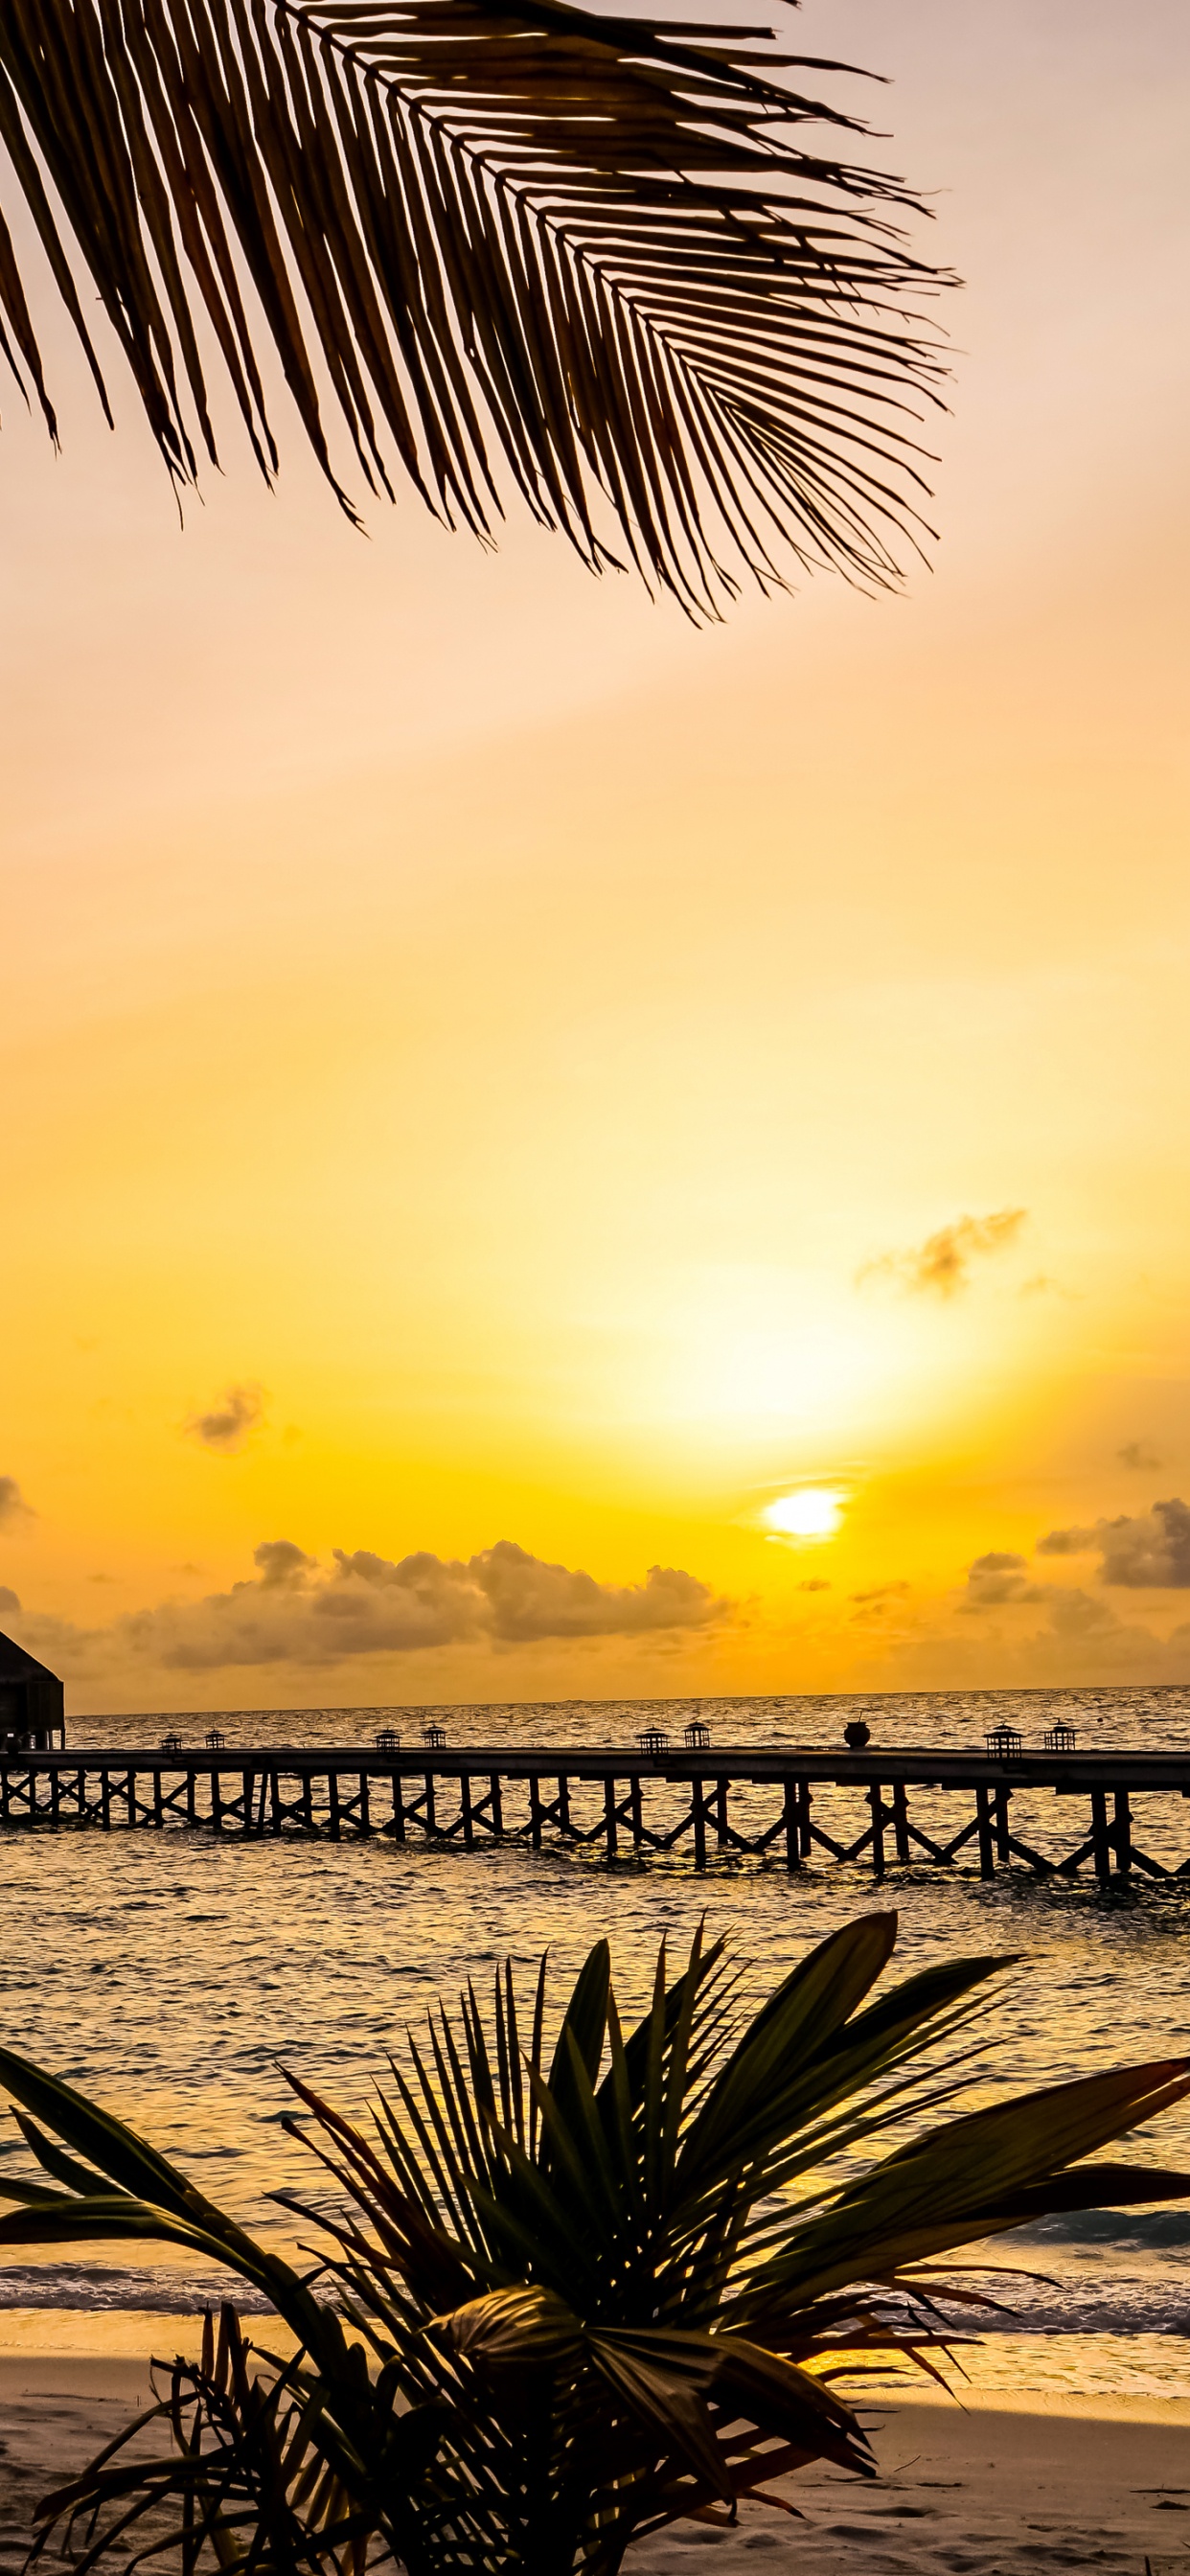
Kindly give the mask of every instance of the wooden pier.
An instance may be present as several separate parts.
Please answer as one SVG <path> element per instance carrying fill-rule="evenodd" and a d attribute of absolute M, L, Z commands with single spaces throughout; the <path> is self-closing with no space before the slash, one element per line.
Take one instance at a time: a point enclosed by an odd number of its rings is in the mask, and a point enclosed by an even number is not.
<path fill-rule="evenodd" d="M 609 1862 L 671 1855 L 700 1871 L 722 1862 L 760 1859 L 795 1872 L 822 1864 L 853 1864 L 881 1876 L 900 1867 L 975 1869 L 986 1880 L 1013 1864 L 1041 1877 L 1092 1874 L 1104 1885 L 1140 1876 L 1190 1884 L 1189 1753 L 1026 1753 L 1008 1761 L 973 1752 L 726 1747 L 640 1752 L 627 1748 L 297 1748 L 286 1746 L 191 1748 L 172 1743 L 159 1749 L 0 1752 L 0 1831 L 38 1827 L 187 1829 L 238 1839 L 376 1837 L 472 1850 L 490 1842 L 568 1846 Z"/>

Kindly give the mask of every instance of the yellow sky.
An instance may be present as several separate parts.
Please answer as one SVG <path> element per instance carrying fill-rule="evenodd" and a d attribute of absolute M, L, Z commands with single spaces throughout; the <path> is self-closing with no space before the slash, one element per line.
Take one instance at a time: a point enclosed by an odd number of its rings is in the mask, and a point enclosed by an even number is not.
<path fill-rule="evenodd" d="M 10 406 L 0 444 L 0 715 L 4 752 L 4 1243 L 0 1291 L 0 1581 L 4 1624 L 64 1669 L 77 1710 L 1190 1677 L 1190 1525 L 1153 1507 L 1190 1493 L 1186 790 L 1184 144 L 1190 47 L 1180 8 L 1017 1 L 990 19 L 940 0 L 807 0 L 804 43 L 892 71 L 890 160 L 937 193 L 937 252 L 963 270 L 952 417 L 939 425 L 938 558 L 899 601 L 866 602 L 826 580 L 704 635 L 515 522 L 494 561 L 400 505 L 353 537 L 290 440 L 280 496 L 269 499 L 235 446 L 183 533 L 129 403 L 115 442 L 99 429 L 69 350 L 55 364 L 67 449 L 56 462 Z M 834 1531 L 790 1541 L 764 1525 L 772 1500 L 811 1486 L 838 1496 Z"/>

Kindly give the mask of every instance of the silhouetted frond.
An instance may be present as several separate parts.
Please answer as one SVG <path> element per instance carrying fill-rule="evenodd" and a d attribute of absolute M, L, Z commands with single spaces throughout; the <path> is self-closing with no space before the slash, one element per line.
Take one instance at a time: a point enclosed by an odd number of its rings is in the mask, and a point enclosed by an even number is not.
<path fill-rule="evenodd" d="M 132 373 L 157 445 L 180 482 L 194 479 L 197 444 L 216 457 L 201 345 L 214 341 L 262 471 L 277 469 L 260 353 L 270 339 L 307 436 L 344 506 L 354 513 L 329 452 L 321 405 L 333 396 L 365 484 L 386 492 L 399 466 L 442 520 L 490 536 L 509 476 L 541 523 L 564 531 L 591 565 L 627 558 L 695 615 L 715 614 L 745 570 L 767 585 L 790 563 L 833 566 L 866 585 L 889 586 L 922 533 L 919 416 L 941 373 L 934 344 L 907 306 L 938 274 L 908 254 L 898 223 L 915 203 L 898 182 L 806 148 L 807 127 L 863 131 L 851 118 L 785 85 L 787 76 L 840 69 L 777 53 L 765 31 L 604 16 L 561 0 L 6 0 L 0 15 L 0 139 L 109 412 L 75 274 L 84 266 Z M 11 235 L 0 215 L 0 342 L 57 429 Z"/>

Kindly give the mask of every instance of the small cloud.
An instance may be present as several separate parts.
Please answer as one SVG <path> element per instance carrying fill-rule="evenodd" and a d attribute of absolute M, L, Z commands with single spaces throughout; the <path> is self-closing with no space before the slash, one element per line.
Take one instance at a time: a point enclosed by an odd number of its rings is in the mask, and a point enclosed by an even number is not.
<path fill-rule="evenodd" d="M 1050 1593 L 1049 1611 L 1051 1627 L 1056 1635 L 1076 1641 L 1088 1640 L 1096 1643 L 1113 1634 L 1120 1626 L 1110 1606 L 1079 1589 L 1055 1586 Z"/>
<path fill-rule="evenodd" d="M 177 1575 L 192 1577 L 201 1577 L 206 1573 L 206 1569 L 201 1565 L 192 1561 L 184 1561 L 173 1566 L 169 1570 Z"/>
<path fill-rule="evenodd" d="M 119 1579 L 105 1572 L 100 1571 L 92 1574 L 88 1579 L 92 1585 L 107 1586 L 117 1583 Z"/>
<path fill-rule="evenodd" d="M 282 1539 L 259 1544 L 254 1552 L 254 1562 L 260 1570 L 262 1588 L 269 1590 L 294 1587 L 303 1584 L 307 1575 L 317 1566 L 317 1559 L 305 1553 L 296 1543 Z"/>
<path fill-rule="evenodd" d="M 190 1417 L 183 1427 L 186 1433 L 217 1454 L 229 1456 L 237 1454 L 243 1449 L 251 1433 L 263 1421 L 264 1401 L 263 1389 L 256 1382 L 244 1382 L 230 1386 L 208 1411 Z"/>
<path fill-rule="evenodd" d="M 971 1260 L 1004 1251 L 1016 1240 L 1028 1218 L 1025 1208 L 1007 1208 L 979 1218 L 965 1215 L 934 1233 L 919 1246 L 886 1254 L 865 1264 L 856 1275 L 857 1286 L 873 1276 L 896 1279 L 906 1292 L 950 1298 L 968 1286 Z"/>
<path fill-rule="evenodd" d="M 1038 1544 L 1038 1555 L 1070 1555 L 1097 1552 L 1101 1559 L 1099 1579 L 1105 1584 L 1131 1589 L 1190 1589 L 1190 1508 L 1180 1497 L 1155 1502 L 1148 1513 L 1099 1520 L 1093 1527 L 1073 1527 L 1051 1531 Z"/>
<path fill-rule="evenodd" d="M 911 1588 L 908 1582 L 903 1580 L 885 1582 L 884 1584 L 866 1590 L 853 1593 L 850 1597 L 853 1602 L 859 1604 L 868 1604 L 907 1594 Z"/>
<path fill-rule="evenodd" d="M 1052 1295 L 1066 1302 L 1075 1302 L 1078 1294 L 1050 1275 L 1043 1273 L 1036 1273 L 1021 1284 L 1018 1294 L 1022 1299 L 1032 1298 L 1045 1295 Z"/>
<path fill-rule="evenodd" d="M 1042 1556 L 1070 1556 L 1093 1552 L 1097 1543 L 1095 1527 L 1070 1526 L 1053 1530 L 1039 1540 L 1035 1552 Z"/>
<path fill-rule="evenodd" d="M 0 1615 L 20 1614 L 21 1604 L 17 1594 L 8 1587 L 0 1586 Z"/>
<path fill-rule="evenodd" d="M 800 1591 L 806 1593 L 819 1593 L 831 1588 L 830 1580 L 826 1578 L 811 1578 L 802 1581 L 796 1588 Z"/>
<path fill-rule="evenodd" d="M 30 1506 L 25 1502 L 16 1479 L 9 1475 L 0 1475 L 0 1529 L 15 1527 L 35 1516 Z"/>
<path fill-rule="evenodd" d="M 969 1613 L 1016 1603 L 1036 1603 L 1048 1598 L 1052 1588 L 1028 1582 L 1026 1559 L 1017 1553 L 1005 1551 L 989 1551 L 973 1561 L 968 1570 L 964 1596 L 959 1605 L 961 1611 Z"/>
<path fill-rule="evenodd" d="M 1130 1470 L 1140 1472 L 1154 1472 L 1159 1470 L 1165 1462 L 1149 1443 L 1139 1440 L 1126 1443 L 1115 1453 L 1121 1463 Z"/>

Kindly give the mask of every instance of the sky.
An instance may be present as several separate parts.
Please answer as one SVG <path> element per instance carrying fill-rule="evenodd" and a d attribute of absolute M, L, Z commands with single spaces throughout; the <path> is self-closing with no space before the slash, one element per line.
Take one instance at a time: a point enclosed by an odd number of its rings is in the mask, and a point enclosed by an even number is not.
<path fill-rule="evenodd" d="M 1187 1044 L 1185 136 L 1190 28 L 1177 0 L 1010 0 L 992 15 L 957 0 L 804 0 L 798 42 L 890 75 L 862 104 L 934 211 L 922 245 L 966 281 L 947 303 L 953 377 L 935 436 L 937 548 L 899 596 L 871 600 L 824 576 L 704 631 L 511 515 L 498 554 L 442 532 L 405 493 L 353 533 L 283 421 L 284 473 L 270 496 L 226 421 L 225 469 L 180 516 L 127 391 L 107 432 L 71 348 L 42 308 L 64 453 L 6 398 L 0 440 L 4 1213 L 0 1290 L 0 1624 L 64 1674 L 75 1712 L 1190 1681 L 1190 1048 Z"/>

